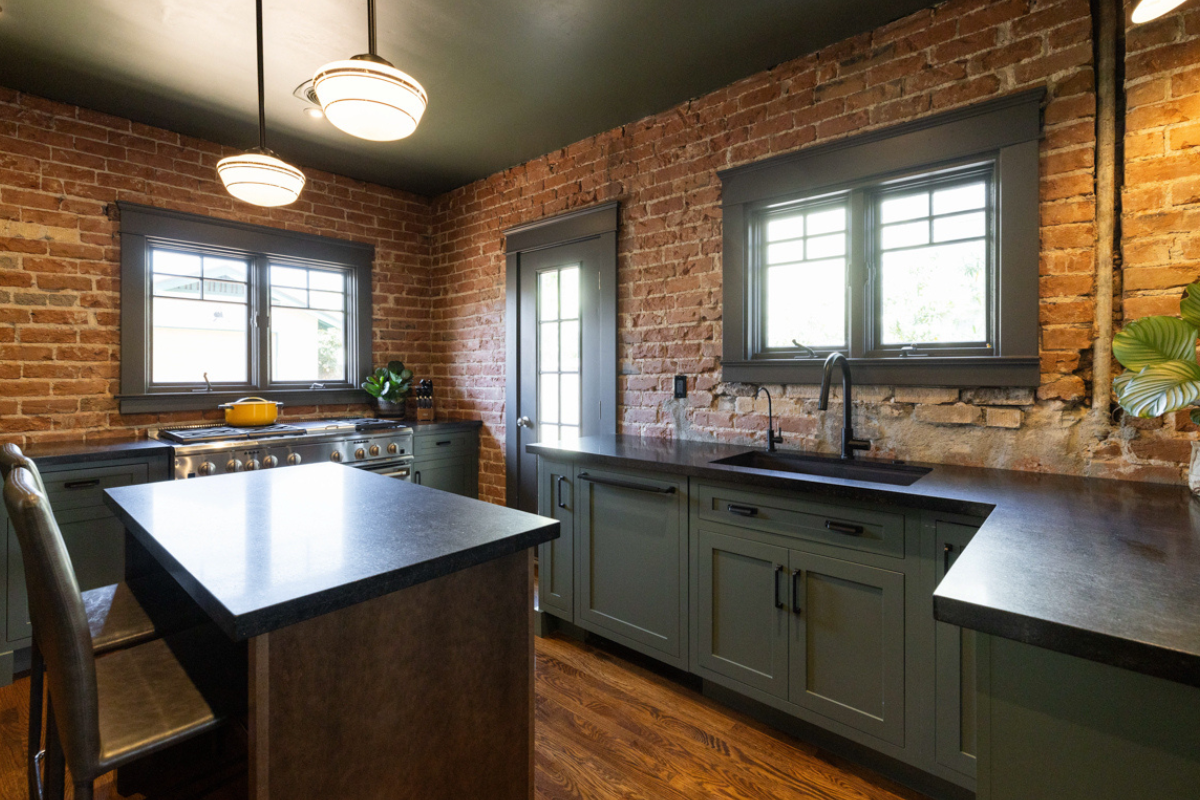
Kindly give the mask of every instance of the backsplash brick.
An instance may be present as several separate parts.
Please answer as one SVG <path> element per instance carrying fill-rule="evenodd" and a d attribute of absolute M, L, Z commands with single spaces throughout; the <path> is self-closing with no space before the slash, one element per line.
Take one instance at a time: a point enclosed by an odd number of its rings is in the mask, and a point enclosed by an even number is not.
<path fill-rule="evenodd" d="M 1088 413 L 1095 309 L 1094 90 L 1089 3 L 1085 0 L 951 0 L 628 125 L 603 133 L 441 196 L 434 201 L 432 278 L 433 352 L 443 407 L 484 420 L 483 496 L 503 502 L 504 263 L 503 229 L 613 199 L 621 202 L 618 255 L 621 433 L 652 437 L 672 436 L 760 444 L 766 427 L 766 401 L 752 399 L 754 386 L 722 382 L 720 366 L 722 309 L 720 184 L 718 170 L 1038 85 L 1048 92 L 1041 156 L 1040 348 L 1043 378 L 1037 390 L 861 387 L 856 394 L 856 430 L 875 440 L 875 454 L 901 458 L 1180 483 L 1195 429 Z M 1125 318 L 1177 311 L 1179 288 L 1200 275 L 1200 178 L 1200 156 L 1200 11 L 1193 10 L 1129 32 L 1128 182 L 1125 193 Z M 834 452 L 840 431 L 840 408 L 816 411 L 816 386 L 770 386 L 787 445 Z M 689 399 L 674 400 L 670 387 L 674 374 L 689 375 Z M 1123 311 L 1119 268 L 1116 309 Z"/>
<path fill-rule="evenodd" d="M 269 226 L 371 243 L 377 247 L 374 277 L 375 359 L 403 358 L 423 375 L 429 366 L 429 201 L 423 198 L 308 169 L 308 184 L 299 202 L 281 209 L 262 209 L 232 200 L 216 178 L 215 162 L 233 150 L 85 109 L 0 88 L 0 441 L 25 443 L 82 438 L 95 441 L 140 437 L 148 426 L 222 419 L 219 411 L 120 416 L 114 396 L 119 392 L 119 229 L 114 202 L 120 200 Z M 286 407 L 285 417 L 363 414 L 366 406 Z"/>

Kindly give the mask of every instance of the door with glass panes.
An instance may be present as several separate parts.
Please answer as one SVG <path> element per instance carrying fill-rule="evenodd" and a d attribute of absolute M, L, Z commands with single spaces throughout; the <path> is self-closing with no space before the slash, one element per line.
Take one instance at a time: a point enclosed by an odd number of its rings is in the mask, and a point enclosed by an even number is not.
<path fill-rule="evenodd" d="M 534 512 L 537 508 L 536 458 L 526 452 L 526 445 L 537 442 L 574 441 L 580 437 L 615 432 L 616 341 L 614 243 L 611 234 L 521 254 L 518 260 L 520 304 L 519 388 L 517 430 L 519 458 L 517 507 Z"/>

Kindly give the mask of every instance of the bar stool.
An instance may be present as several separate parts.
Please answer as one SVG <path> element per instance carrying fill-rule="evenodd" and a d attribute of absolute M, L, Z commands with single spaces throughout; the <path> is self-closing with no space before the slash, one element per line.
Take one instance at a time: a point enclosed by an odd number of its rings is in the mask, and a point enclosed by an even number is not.
<path fill-rule="evenodd" d="M 81 593 L 94 653 L 99 655 L 143 643 L 168 633 L 195 626 L 206 621 L 204 614 L 167 573 L 155 573 L 124 582 L 91 589 Z M 40 796 L 38 764 L 45 754 L 40 750 L 43 709 L 43 666 L 36 636 L 31 646 L 29 735 L 27 764 L 28 788 L 31 800 Z M 12 470 L 21 466 L 29 471 L 36 489 L 45 495 L 45 487 L 37 466 L 13 444 L 0 445 L 0 480 L 6 480 Z"/>
<path fill-rule="evenodd" d="M 61 772 L 63 757 L 72 774 L 76 800 L 92 800 L 95 778 L 133 761 L 214 728 L 245 710 L 246 653 L 212 625 L 200 626 L 97 657 L 94 651 L 84 604 L 63 540 L 48 503 L 30 471 L 20 466 L 10 472 L 4 488 L 4 502 L 20 543 L 25 568 L 31 618 L 45 665 L 51 700 L 47 726 L 46 793 L 50 800 L 61 800 L 64 790 Z"/>

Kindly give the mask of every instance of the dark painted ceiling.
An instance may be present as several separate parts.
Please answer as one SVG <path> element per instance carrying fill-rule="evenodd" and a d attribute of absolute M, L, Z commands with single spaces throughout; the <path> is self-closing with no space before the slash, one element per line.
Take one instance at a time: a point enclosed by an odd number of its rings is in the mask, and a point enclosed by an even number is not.
<path fill-rule="evenodd" d="M 264 10 L 268 144 L 289 161 L 430 196 L 660 110 L 932 4 L 931 0 L 378 0 L 379 54 L 421 81 L 431 103 L 415 135 L 395 143 L 360 142 L 303 113 L 305 104 L 291 93 L 323 63 L 367 51 L 365 0 L 266 0 Z M 113 114 L 238 148 L 256 145 L 254 0 L 0 0 L 0 85 Z"/>

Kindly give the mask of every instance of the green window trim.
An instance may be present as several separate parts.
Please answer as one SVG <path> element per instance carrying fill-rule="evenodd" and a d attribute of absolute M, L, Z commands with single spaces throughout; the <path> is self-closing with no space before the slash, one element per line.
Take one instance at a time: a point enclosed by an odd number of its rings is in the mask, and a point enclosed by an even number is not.
<path fill-rule="evenodd" d="M 121 245 L 121 379 L 119 401 L 121 414 L 203 410 L 249 394 L 269 392 L 272 398 L 294 405 L 365 403 L 366 395 L 358 386 L 358 378 L 368 372 L 372 362 L 372 269 L 374 246 L 122 202 L 118 204 Z M 157 383 L 151 381 L 152 302 L 151 257 L 155 249 L 179 250 L 190 253 L 229 255 L 244 259 L 250 264 L 249 298 L 248 379 L 227 384 Z M 267 275 L 271 264 L 337 271 L 345 275 L 345 379 L 338 381 L 274 381 L 270 379 L 270 329 L 265 323 L 271 304 Z"/>
<path fill-rule="evenodd" d="M 820 380 L 823 357 L 836 349 L 848 354 L 859 383 L 893 385 L 988 386 L 1037 386 L 1041 378 L 1038 351 L 1038 151 L 1044 90 L 1037 89 L 720 172 L 723 187 L 723 270 L 724 286 L 723 379 L 755 383 L 814 383 Z M 908 347 L 884 343 L 880 328 L 880 308 L 874 205 L 895 186 L 915 186 L 977 174 L 988 175 L 991 195 L 989 199 L 987 318 L 987 341 Z M 791 203 L 830 204 L 840 197 L 850 211 L 846 302 L 847 338 L 843 347 L 766 347 L 765 330 L 766 295 L 761 274 L 763 215 Z"/>

